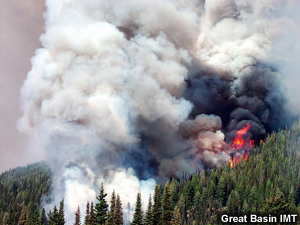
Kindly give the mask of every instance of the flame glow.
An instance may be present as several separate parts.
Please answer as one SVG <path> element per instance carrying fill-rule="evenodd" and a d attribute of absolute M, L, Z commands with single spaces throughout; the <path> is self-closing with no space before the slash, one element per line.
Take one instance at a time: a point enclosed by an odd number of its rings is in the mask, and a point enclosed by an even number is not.
<path fill-rule="evenodd" d="M 232 169 L 234 165 L 233 164 L 233 158 L 230 158 L 230 166 Z"/>
<path fill-rule="evenodd" d="M 248 132 L 250 128 L 250 124 L 248 123 L 246 123 L 244 127 L 236 132 L 235 138 L 234 139 L 231 145 L 231 149 L 236 152 L 235 156 L 230 158 L 230 165 L 231 169 L 234 165 L 234 164 L 238 164 L 241 160 L 248 161 L 249 154 L 251 149 L 255 146 L 254 141 L 255 140 L 249 139 L 248 134 L 249 136 Z"/>

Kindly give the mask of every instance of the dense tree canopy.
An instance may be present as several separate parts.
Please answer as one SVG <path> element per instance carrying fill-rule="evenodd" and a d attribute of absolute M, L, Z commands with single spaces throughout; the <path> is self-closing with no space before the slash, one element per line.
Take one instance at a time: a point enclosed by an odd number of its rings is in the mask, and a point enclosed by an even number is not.
<path fill-rule="evenodd" d="M 30 215 L 30 219 L 34 220 L 33 215 L 36 210 L 38 211 L 41 206 L 41 200 L 42 196 L 46 196 L 50 192 L 51 180 L 51 175 L 50 168 L 44 163 L 37 163 L 23 167 L 19 167 L 15 169 L 10 170 L 0 174 L 0 221 L 2 221 L 5 214 L 7 214 L 7 220 L 9 220 L 11 225 L 16 225 L 21 215 L 21 211 L 27 206 L 27 209 Z"/>
<path fill-rule="evenodd" d="M 248 161 L 238 163 L 233 169 L 228 165 L 224 165 L 219 168 L 196 173 L 190 176 L 185 176 L 180 180 L 173 179 L 163 186 L 157 185 L 155 189 L 153 198 L 150 196 L 146 212 L 142 214 L 140 193 L 137 195 L 135 212 L 133 224 L 172 224 L 176 225 L 183 224 L 192 225 L 217 224 L 221 214 L 240 214 L 259 213 L 263 214 L 298 213 L 300 200 L 300 126 L 297 122 L 292 128 L 270 134 L 261 145 L 253 149 Z M 40 210 L 40 199 L 43 194 L 49 193 L 51 180 L 49 168 L 43 162 L 23 168 L 19 168 L 0 174 L 0 224 L 22 224 L 27 221 L 46 221 L 45 211 Z M 106 202 L 104 188 L 101 185 L 99 194 L 95 200 L 87 204 L 85 215 L 81 215 L 87 225 L 99 224 L 96 219 L 101 215 L 103 224 L 111 224 L 110 217 L 114 224 L 123 224 L 123 218 L 122 204 L 120 196 L 113 192 L 111 196 L 110 207 Z M 55 220 L 64 222 L 60 215 L 63 215 L 63 200 L 59 210 L 55 207 L 48 215 L 49 222 Z"/>

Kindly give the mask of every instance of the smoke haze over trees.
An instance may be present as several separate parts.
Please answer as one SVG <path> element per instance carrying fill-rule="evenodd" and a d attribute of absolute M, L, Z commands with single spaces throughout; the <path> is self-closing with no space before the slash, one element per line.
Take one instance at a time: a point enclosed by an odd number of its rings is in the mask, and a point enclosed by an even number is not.
<path fill-rule="evenodd" d="M 296 16 L 300 3 L 292 0 L 227 0 L 199 1 L 161 0 L 113 1 L 83 0 L 75 1 L 47 0 L 46 4 L 45 21 L 45 32 L 40 38 L 42 46 L 32 59 L 32 67 L 21 90 L 23 115 L 18 124 L 18 129 L 29 136 L 32 149 L 41 149 L 53 173 L 50 201 L 42 202 L 47 212 L 64 199 L 66 216 L 73 218 L 79 204 L 82 214 L 87 202 L 93 202 L 102 183 L 109 194 L 116 190 L 126 209 L 128 202 L 134 206 L 137 193 L 141 193 L 142 210 L 146 212 L 149 194 L 155 189 L 153 210 L 158 215 L 170 218 L 169 210 L 164 214 L 157 199 L 163 183 L 170 178 L 180 179 L 182 175 L 226 165 L 228 161 L 235 153 L 230 147 L 237 132 L 247 124 L 251 125 L 247 138 L 257 144 L 269 133 L 290 123 L 299 111 L 297 107 L 299 91 L 294 85 L 298 78 L 298 63 L 292 63 L 298 52 L 289 48 L 298 49 L 299 28 Z M 213 195 L 217 188 L 218 201 L 226 205 L 230 193 L 222 193 L 227 181 L 224 177 L 220 182 L 209 181 L 204 190 L 208 196 Z M 192 192 L 186 196 L 173 196 L 170 203 L 178 221 L 178 212 L 183 213 L 183 206 L 197 195 Z M 230 200 L 236 198 L 236 193 L 232 193 Z M 174 192 L 174 186 L 170 185 L 170 193 Z M 130 206 L 130 216 L 134 212 Z M 192 202 L 185 206 L 191 208 Z"/>
<path fill-rule="evenodd" d="M 139 192 L 136 196 L 136 203 L 133 207 L 135 211 L 132 224 L 167 224 L 176 225 L 185 224 L 189 225 L 198 224 L 216 224 L 220 215 L 225 214 L 235 215 L 252 213 L 257 214 L 276 215 L 280 212 L 284 214 L 299 214 L 300 192 L 300 176 L 299 172 L 300 166 L 299 145 L 300 123 L 295 123 L 291 128 L 269 135 L 261 145 L 253 150 L 248 162 L 242 162 L 233 168 L 228 165 L 201 173 L 196 173 L 180 180 L 173 179 L 161 186 L 157 185 L 152 200 L 143 203 Z M 30 192 L 33 196 L 37 193 L 47 194 L 43 189 L 38 191 L 39 183 L 31 182 L 40 178 L 47 177 L 44 183 L 51 182 L 45 164 L 37 164 L 23 168 L 19 168 L 1 174 L 0 179 L 1 192 L 6 194 L 0 196 L 0 224 L 4 225 L 5 220 L 10 224 L 16 225 L 18 221 L 36 221 L 40 218 L 45 221 L 45 211 L 31 209 L 33 205 L 41 207 L 40 202 L 40 196 L 36 197 L 37 201 L 33 204 L 25 199 L 16 199 L 10 198 L 9 204 L 2 204 L 8 202 L 7 196 L 11 196 L 10 191 L 14 191 L 15 196 L 22 196 L 24 192 Z M 121 203 L 119 195 L 113 192 L 110 199 L 106 198 L 106 202 L 110 202 L 108 211 L 102 208 L 108 214 L 105 224 L 122 224 L 123 217 L 121 208 L 125 212 L 129 209 L 123 206 L 126 202 Z M 92 202 L 86 204 L 86 211 L 83 215 L 83 208 L 80 209 L 80 219 L 87 225 L 96 224 L 97 216 L 94 212 L 94 206 L 101 202 L 95 198 Z M 64 217 L 63 200 L 59 206 L 55 206 L 48 215 L 48 221 L 63 221 L 57 224 L 65 224 Z M 16 180 L 22 174 L 27 174 L 22 183 L 30 183 L 22 191 L 18 186 L 15 190 Z M 105 186 L 99 190 L 99 196 L 103 196 L 107 193 Z M 77 212 L 71 216 L 79 222 L 79 212 L 77 207 Z M 112 223 L 108 219 L 114 214 Z M 147 211 L 141 210 L 146 205 Z"/>

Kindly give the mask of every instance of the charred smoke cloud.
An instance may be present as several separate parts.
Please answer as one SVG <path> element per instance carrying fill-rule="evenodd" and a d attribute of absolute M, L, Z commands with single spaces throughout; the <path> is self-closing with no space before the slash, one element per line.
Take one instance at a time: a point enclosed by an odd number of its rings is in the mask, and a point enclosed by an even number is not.
<path fill-rule="evenodd" d="M 292 121 L 293 117 L 291 113 L 285 109 L 286 99 L 279 84 L 279 74 L 266 65 L 259 64 L 251 66 L 242 74 L 238 77 L 228 77 L 222 78 L 218 75 L 212 74 L 201 73 L 187 80 L 187 87 L 185 91 L 184 97 L 192 102 L 194 107 L 189 117 L 195 117 L 200 114 L 213 114 L 219 116 L 222 120 L 226 137 L 229 142 L 233 139 L 235 132 L 243 127 L 247 122 L 251 124 L 251 134 L 256 141 L 258 141 L 263 138 L 266 133 L 284 127 Z"/>
<path fill-rule="evenodd" d="M 277 13 L 299 3 L 287 0 L 225 0 L 197 1 L 165 0 L 110 1 L 98 0 L 47 0 L 46 4 L 47 10 L 45 14 L 46 32 L 41 37 L 43 48 L 37 50 L 32 60 L 32 67 L 21 91 L 24 115 L 19 122 L 19 129 L 27 134 L 44 150 L 53 171 L 53 201 L 48 207 L 65 198 L 66 212 L 72 215 L 78 206 L 94 199 L 102 181 L 109 194 L 114 189 L 118 191 L 125 205 L 130 201 L 132 206 L 137 192 L 141 191 L 145 205 L 156 182 L 162 182 L 171 177 L 180 178 L 183 172 L 190 173 L 228 163 L 231 152 L 230 146 L 237 131 L 250 123 L 249 140 L 259 141 L 267 133 L 286 125 L 292 118 L 286 103 L 285 93 L 279 66 L 271 59 L 272 50 L 282 35 L 282 21 L 293 20 Z"/>

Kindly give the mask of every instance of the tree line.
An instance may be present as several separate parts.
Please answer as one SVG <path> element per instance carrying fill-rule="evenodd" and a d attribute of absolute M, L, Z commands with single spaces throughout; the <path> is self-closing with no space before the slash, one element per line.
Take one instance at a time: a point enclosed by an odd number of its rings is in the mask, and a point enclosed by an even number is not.
<path fill-rule="evenodd" d="M 237 215 L 258 214 L 276 215 L 281 214 L 299 214 L 300 198 L 300 123 L 295 123 L 291 128 L 272 133 L 266 137 L 265 141 L 253 150 L 247 162 L 241 162 L 233 168 L 227 165 L 186 176 L 179 180 L 173 179 L 163 185 L 156 185 L 153 196 L 149 196 L 146 212 L 142 211 L 141 193 L 137 193 L 134 215 L 131 224 L 160 225 L 195 225 L 220 224 L 219 217 L 223 214 Z M 79 207 L 74 215 L 75 225 L 114 224 L 124 224 L 122 204 L 119 195 L 113 192 L 110 197 L 109 204 L 106 200 L 107 195 L 102 184 L 96 202 L 87 202 L 84 214 Z M 48 222 L 40 224 L 62 224 L 61 214 L 63 205 L 46 214 L 42 209 L 38 219 L 46 218 Z M 38 216 L 37 212 L 24 208 L 25 214 L 27 209 L 29 219 Z M 5 219 L 4 215 L 2 223 L 4 225 Z"/>
<path fill-rule="evenodd" d="M 9 224 L 16 225 L 20 217 L 22 209 L 27 208 L 28 212 L 32 215 L 36 214 L 40 215 L 41 202 L 42 196 L 46 196 L 50 193 L 51 189 L 51 171 L 48 165 L 43 162 L 32 164 L 25 167 L 20 167 L 4 172 L 0 175 L 0 224 L 5 219 Z"/>

